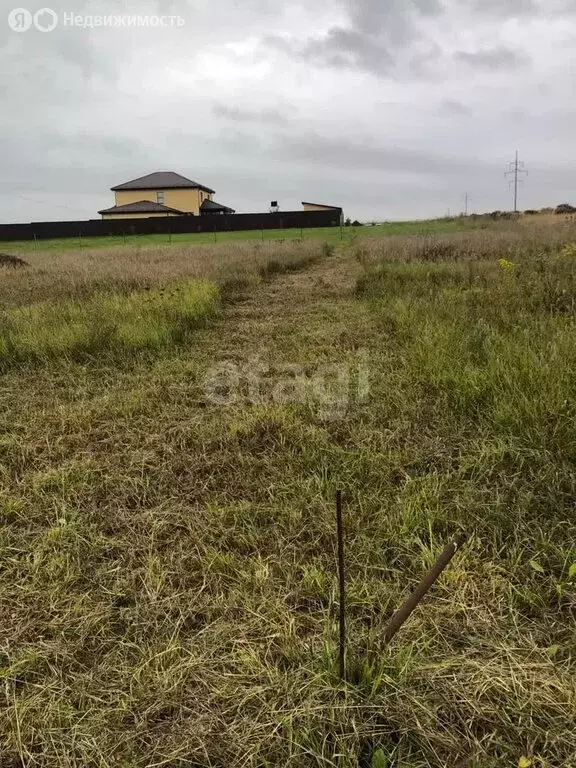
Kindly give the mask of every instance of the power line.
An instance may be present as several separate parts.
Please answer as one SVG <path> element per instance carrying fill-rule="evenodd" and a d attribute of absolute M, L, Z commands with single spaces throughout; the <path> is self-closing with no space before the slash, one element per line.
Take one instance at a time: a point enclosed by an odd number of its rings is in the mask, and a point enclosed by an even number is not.
<path fill-rule="evenodd" d="M 523 174 L 528 175 L 528 171 L 525 168 L 524 162 L 519 161 L 518 157 L 519 155 L 518 150 L 516 150 L 515 161 L 509 163 L 509 170 L 505 173 L 505 177 L 514 176 L 513 180 L 510 180 L 510 186 L 514 186 L 514 212 L 518 213 L 518 186 L 523 183 L 523 180 L 518 177 Z"/>

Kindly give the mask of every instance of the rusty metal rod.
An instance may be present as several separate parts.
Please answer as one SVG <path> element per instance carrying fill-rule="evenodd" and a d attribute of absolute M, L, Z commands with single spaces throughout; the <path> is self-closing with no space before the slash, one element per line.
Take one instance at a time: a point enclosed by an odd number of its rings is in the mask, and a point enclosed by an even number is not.
<path fill-rule="evenodd" d="M 346 678 L 345 656 L 346 648 L 346 582 L 344 548 L 343 522 L 342 511 L 342 491 L 337 489 L 336 496 L 337 537 L 338 555 L 339 595 L 339 673 L 341 681 L 345 682 Z"/>
<path fill-rule="evenodd" d="M 447 546 L 438 559 L 434 566 L 400 608 L 395 613 L 390 620 L 386 628 L 385 635 L 385 642 L 389 643 L 437 580 L 457 552 L 463 545 L 466 540 L 466 534 L 462 533 L 452 542 Z"/>

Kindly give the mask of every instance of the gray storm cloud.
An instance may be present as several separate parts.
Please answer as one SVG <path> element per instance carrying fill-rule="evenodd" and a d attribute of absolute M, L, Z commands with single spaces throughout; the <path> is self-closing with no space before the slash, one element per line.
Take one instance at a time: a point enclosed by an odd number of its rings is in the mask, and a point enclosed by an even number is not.
<path fill-rule="evenodd" d="M 526 208 L 576 201 L 576 162 L 571 151 L 576 128 L 573 50 L 576 39 L 576 0 L 464 0 L 343 0 L 317 3 L 220 0 L 217 14 L 208 0 L 145 0 L 140 3 L 84 0 L 70 7 L 64 0 L 51 0 L 58 15 L 177 14 L 184 20 L 182 27 L 81 29 L 59 26 L 52 34 L 11 32 L 6 21 L 13 4 L 0 0 L 0 218 L 1 222 L 90 217 L 111 201 L 109 186 L 157 170 L 175 170 L 214 187 L 221 198 L 239 211 L 264 210 L 271 199 L 280 199 L 284 208 L 298 208 L 303 198 L 343 204 L 352 217 L 379 219 L 432 216 L 459 209 L 465 190 L 478 210 L 505 208 L 511 203 L 502 170 L 517 147 L 532 170 L 520 202 Z M 46 5 L 47 1 L 26 3 L 32 12 Z"/>

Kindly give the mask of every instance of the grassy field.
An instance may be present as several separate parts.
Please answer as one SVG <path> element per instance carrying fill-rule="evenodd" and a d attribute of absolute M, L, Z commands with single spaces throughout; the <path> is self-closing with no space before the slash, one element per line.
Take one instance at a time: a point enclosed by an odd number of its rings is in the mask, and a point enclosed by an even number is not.
<path fill-rule="evenodd" d="M 175 251 L 166 246 L 122 248 L 120 259 L 118 249 L 86 250 L 81 257 L 70 251 L 27 255 L 24 268 L 5 269 L 0 290 L 0 300 L 4 309 L 0 317 L 0 372 L 20 362 L 62 358 L 80 360 L 100 355 L 118 358 L 144 348 L 168 347 L 185 339 L 189 331 L 205 323 L 218 311 L 222 297 L 254 285 L 276 273 L 304 267 L 331 250 L 331 246 L 313 241 L 296 245 L 238 244 L 225 246 L 181 247 Z"/>
<path fill-rule="evenodd" d="M 213 767 L 464 768 L 576 768 L 576 472 L 576 225 L 526 227 L 511 223 L 493 230 L 349 240 L 331 247 L 322 243 L 238 244 L 26 254 L 31 267 L 2 273 L 0 337 L 4 342 L 0 421 L 0 764 L 4 768 Z M 348 683 L 337 680 L 337 599 L 334 554 L 334 494 L 344 488 L 349 604 Z M 383 640 L 387 620 L 453 536 L 463 529 L 469 539 L 432 591 L 388 647 Z M 48 342 L 72 326 L 81 336 L 55 347 Z M 168 329 L 158 344 L 152 332 L 160 324 Z"/>
<path fill-rule="evenodd" d="M 454 232 L 467 228 L 476 228 L 481 224 L 470 219 L 440 219 L 427 221 L 390 222 L 374 226 L 368 225 L 361 227 L 336 227 L 321 228 L 241 231 L 233 232 L 203 233 L 168 235 L 146 235 L 119 237 L 102 237 L 62 239 L 33 242 L 29 241 L 0 244 L 0 250 L 11 252 L 21 252 L 71 249 L 76 251 L 85 248 L 108 248 L 123 245 L 135 246 L 192 244 L 197 245 L 242 241 L 257 242 L 319 239 L 330 242 L 339 242 L 343 239 L 348 240 L 356 234 L 365 237 L 377 237 L 402 234 L 428 234 Z"/>

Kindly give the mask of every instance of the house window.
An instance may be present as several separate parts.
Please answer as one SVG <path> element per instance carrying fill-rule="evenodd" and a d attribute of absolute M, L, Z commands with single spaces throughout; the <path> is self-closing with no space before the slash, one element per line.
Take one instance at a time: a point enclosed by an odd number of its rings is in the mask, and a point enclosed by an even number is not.
<path fill-rule="evenodd" d="M 157 194 L 157 201 L 158 203 L 163 205 L 165 202 L 165 195 L 164 191 L 158 191 Z"/>

